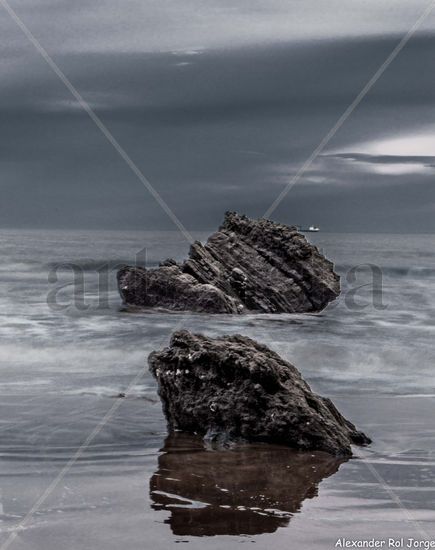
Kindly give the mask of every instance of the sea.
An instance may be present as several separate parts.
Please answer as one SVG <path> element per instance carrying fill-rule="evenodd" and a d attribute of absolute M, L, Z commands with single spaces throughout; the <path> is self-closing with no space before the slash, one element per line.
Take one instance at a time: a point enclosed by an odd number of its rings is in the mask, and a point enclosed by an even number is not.
<path fill-rule="evenodd" d="M 123 305 L 116 289 L 116 270 L 125 263 L 154 266 L 169 256 L 180 261 L 188 253 L 188 244 L 178 232 L 1 230 L 0 243 L 0 550 L 106 550 L 167 549 L 182 544 L 193 549 L 232 549 L 254 544 L 256 549 L 334 549 L 346 541 L 435 540 L 435 235 L 410 235 L 310 233 L 306 236 L 334 262 L 342 280 L 342 296 L 319 314 L 219 316 L 130 309 Z M 266 344 L 296 366 L 315 392 L 331 398 L 341 412 L 374 440 L 370 447 L 354 449 L 355 457 L 346 462 L 321 453 L 301 453 L 277 445 L 247 444 L 224 450 L 208 448 L 197 436 L 180 433 L 168 435 L 155 382 L 146 367 L 148 354 L 167 345 L 172 331 L 186 329 L 212 336 L 240 333 Z M 194 234 L 203 241 L 207 234 Z"/>

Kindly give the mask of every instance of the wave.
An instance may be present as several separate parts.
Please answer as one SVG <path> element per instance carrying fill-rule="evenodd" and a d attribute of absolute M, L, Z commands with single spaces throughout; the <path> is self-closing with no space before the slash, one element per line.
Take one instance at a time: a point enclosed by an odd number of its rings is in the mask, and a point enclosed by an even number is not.
<path fill-rule="evenodd" d="M 77 259 L 58 262 L 50 262 L 44 265 L 45 268 L 49 270 L 63 271 L 70 270 L 75 268 L 84 271 L 94 271 L 105 270 L 114 271 L 126 265 L 134 265 L 136 260 L 128 259 L 89 259 L 85 258 L 83 259 Z M 147 261 L 146 266 L 147 268 L 159 266 L 157 261 Z M 142 262 L 137 262 L 137 266 L 144 266 Z"/>
<path fill-rule="evenodd" d="M 115 398 L 126 398 L 124 397 L 147 400 L 156 403 L 159 401 L 155 394 L 155 387 L 145 384 L 137 385 L 129 390 L 127 396 L 125 392 L 125 385 L 118 385 L 108 386 L 100 385 L 81 388 L 70 388 L 64 389 L 60 392 L 65 395 L 91 396 Z"/>

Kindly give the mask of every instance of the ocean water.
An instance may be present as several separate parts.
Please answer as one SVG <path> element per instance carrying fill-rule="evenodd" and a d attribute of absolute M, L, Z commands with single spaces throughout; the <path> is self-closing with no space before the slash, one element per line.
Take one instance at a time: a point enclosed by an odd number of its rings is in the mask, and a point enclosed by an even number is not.
<path fill-rule="evenodd" d="M 235 317 L 136 311 L 123 308 L 115 287 L 116 266 L 137 261 L 150 267 L 166 257 L 183 258 L 189 246 L 176 232 L 71 232 L 2 230 L 0 240 L 0 548 L 62 550 L 165 549 L 181 542 L 195 548 L 237 548 L 239 544 L 255 543 L 257 548 L 334 548 L 338 538 L 435 538 L 435 375 L 434 352 L 435 320 L 435 235 L 375 235 L 312 234 L 308 235 L 331 259 L 342 276 L 343 293 L 339 300 L 317 315 L 249 315 Z M 296 365 L 316 392 L 332 398 L 341 411 L 374 439 L 371 447 L 356 450 L 356 458 L 345 462 L 317 453 L 301 454 L 279 446 L 250 445 L 224 452 L 206 450 L 197 438 L 180 434 L 168 438 L 156 387 L 147 370 L 146 359 L 151 350 L 166 346 L 171 332 L 182 327 L 211 335 L 243 333 L 268 345 Z"/>

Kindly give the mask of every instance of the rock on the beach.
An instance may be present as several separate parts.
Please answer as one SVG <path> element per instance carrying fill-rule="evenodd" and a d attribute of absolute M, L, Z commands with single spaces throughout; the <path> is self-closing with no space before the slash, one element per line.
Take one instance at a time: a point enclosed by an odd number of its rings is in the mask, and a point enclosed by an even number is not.
<path fill-rule="evenodd" d="M 151 269 L 126 266 L 118 272 L 118 285 L 121 296 L 126 304 L 150 307 L 160 307 L 172 310 L 185 310 L 214 313 L 240 313 L 247 311 L 270 313 L 318 312 L 340 294 L 339 276 L 333 271 L 333 264 L 329 261 L 294 228 L 265 219 L 253 220 L 233 212 L 227 212 L 223 223 L 217 232 L 212 235 L 204 245 L 197 241 L 191 246 L 188 259 L 179 265 L 173 260 L 166 260 L 159 268 Z"/>
<path fill-rule="evenodd" d="M 150 368 L 158 383 L 160 395 L 170 431 L 179 430 L 202 435 L 208 439 L 226 441 L 241 439 L 252 441 L 263 441 L 282 444 L 302 450 L 321 450 L 335 455 L 352 456 L 351 444 L 363 445 L 370 443 L 370 439 L 342 416 L 330 400 L 314 394 L 296 368 L 267 347 L 241 335 L 225 336 L 215 339 L 185 331 L 173 333 L 169 347 L 151 353 L 148 360 Z"/>

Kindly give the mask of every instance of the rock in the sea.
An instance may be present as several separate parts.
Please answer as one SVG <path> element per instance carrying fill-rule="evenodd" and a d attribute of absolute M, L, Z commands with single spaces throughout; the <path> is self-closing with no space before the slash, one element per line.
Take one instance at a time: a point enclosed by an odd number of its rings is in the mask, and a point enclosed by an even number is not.
<path fill-rule="evenodd" d="M 125 303 L 140 306 L 161 308 L 180 311 L 187 310 L 201 312 L 226 313 L 239 313 L 239 306 L 236 300 L 214 285 L 201 283 L 191 275 L 182 271 L 178 265 L 164 265 L 156 269 L 145 269 L 137 267 L 124 267 L 118 273 L 118 279 L 120 291 Z"/>
<path fill-rule="evenodd" d="M 169 347 L 151 353 L 148 359 L 151 371 L 157 380 L 160 395 L 170 431 L 179 430 L 202 435 L 209 439 L 230 441 L 240 439 L 251 441 L 262 441 L 287 445 L 300 450 L 319 450 L 342 456 L 352 456 L 351 444 L 363 445 L 370 443 L 370 439 L 342 416 L 330 400 L 314 394 L 296 368 L 267 347 L 241 335 L 225 336 L 215 339 L 185 331 L 173 333 Z"/>
<path fill-rule="evenodd" d="M 197 241 L 191 246 L 188 259 L 179 265 L 173 260 L 165 260 L 158 269 L 149 269 L 127 266 L 121 269 L 118 274 L 119 291 L 125 303 L 139 306 L 213 313 L 241 313 L 245 311 L 272 313 L 319 312 L 340 294 L 339 276 L 333 271 L 333 266 L 296 228 L 272 222 L 266 219 L 253 220 L 233 212 L 227 212 L 223 225 L 208 240 L 204 245 Z"/>

